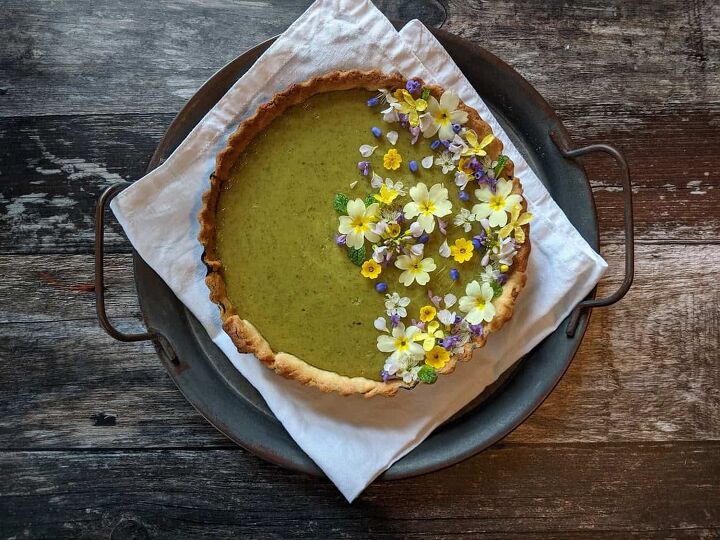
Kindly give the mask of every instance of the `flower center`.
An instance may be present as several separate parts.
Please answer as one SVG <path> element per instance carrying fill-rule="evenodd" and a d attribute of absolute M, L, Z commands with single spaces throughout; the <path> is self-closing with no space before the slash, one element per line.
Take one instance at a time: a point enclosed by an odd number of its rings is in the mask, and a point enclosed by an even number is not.
<path fill-rule="evenodd" d="M 365 216 L 358 216 L 353 219 L 351 224 L 355 232 L 358 233 L 362 232 L 368 229 L 367 225 L 369 221 Z"/>
<path fill-rule="evenodd" d="M 407 338 L 403 336 L 403 337 L 398 338 L 395 343 L 396 347 L 397 350 L 402 351 L 406 350 L 408 347 L 408 342 Z"/>
<path fill-rule="evenodd" d="M 493 195 L 490 199 L 489 204 L 490 208 L 494 211 L 499 211 L 505 209 L 505 200 L 503 196 L 497 195 Z"/>
<path fill-rule="evenodd" d="M 425 201 L 421 203 L 420 208 L 421 213 L 425 215 L 433 215 L 436 209 L 435 204 L 431 201 Z"/>
<path fill-rule="evenodd" d="M 486 304 L 484 300 L 485 299 L 480 298 L 476 299 L 476 308 L 480 310 L 484 310 L 486 305 Z"/>

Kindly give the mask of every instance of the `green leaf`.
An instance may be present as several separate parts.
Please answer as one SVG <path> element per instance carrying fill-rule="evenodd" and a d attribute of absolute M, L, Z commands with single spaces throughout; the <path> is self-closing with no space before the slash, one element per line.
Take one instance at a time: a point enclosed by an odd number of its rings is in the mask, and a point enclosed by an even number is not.
<path fill-rule="evenodd" d="M 503 290 L 503 286 L 499 283 L 497 281 L 493 280 L 490 284 L 494 292 L 493 299 L 498 297 L 501 295 Z"/>
<path fill-rule="evenodd" d="M 364 244 L 361 248 L 357 249 L 348 247 L 348 256 L 351 261 L 354 265 L 361 266 L 365 260 L 366 252 Z"/>
<path fill-rule="evenodd" d="M 422 383 L 430 384 L 434 383 L 437 379 L 437 374 L 436 369 L 429 365 L 423 365 L 418 373 L 418 378 Z"/>
<path fill-rule="evenodd" d="M 428 87 L 424 87 L 422 91 L 421 96 L 422 99 L 427 101 L 430 95 L 430 91 Z"/>
<path fill-rule="evenodd" d="M 343 193 L 339 193 L 334 196 L 333 206 L 336 211 L 340 214 L 347 214 L 347 205 L 349 200 L 348 196 Z"/>
<path fill-rule="evenodd" d="M 374 194 L 371 193 L 366 197 L 364 202 L 366 207 L 368 207 L 372 204 L 377 202 L 375 198 L 374 199 Z"/>
<path fill-rule="evenodd" d="M 498 178 L 500 173 L 502 170 L 505 164 L 508 160 L 508 156 L 504 155 L 500 155 L 497 160 L 497 164 L 494 169 L 495 174 L 495 178 Z"/>

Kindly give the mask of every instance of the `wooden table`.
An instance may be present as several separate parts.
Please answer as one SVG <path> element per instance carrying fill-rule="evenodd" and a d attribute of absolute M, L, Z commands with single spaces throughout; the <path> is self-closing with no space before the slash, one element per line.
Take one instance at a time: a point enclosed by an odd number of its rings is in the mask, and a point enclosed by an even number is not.
<path fill-rule="evenodd" d="M 720 248 L 720 3 L 700 0 L 651 2 L 615 1 L 380 2 L 385 13 L 405 20 L 417 15 L 448 30 L 490 49 L 521 72 L 557 110 L 578 143 L 609 141 L 627 153 L 633 174 L 636 218 L 637 264 L 634 288 L 619 305 L 595 311 L 583 345 L 566 376 L 540 410 L 501 443 L 459 465 L 437 473 L 403 481 L 374 483 L 352 506 L 327 482 L 275 467 L 234 446 L 203 420 L 176 390 L 149 344 L 119 344 L 100 330 L 93 314 L 93 205 L 99 193 L 112 183 L 140 178 L 158 140 L 180 107 L 215 70 L 249 47 L 285 29 L 310 4 L 308 0 L 264 2 L 140 2 L 6 0 L 0 4 L 0 465 L 0 537 L 141 537 L 156 536 L 397 537 L 405 533 L 433 538 L 533 535 L 543 537 L 720 535 Z M 620 186 L 609 158 L 586 162 L 600 214 L 603 253 L 612 268 L 599 291 L 611 291 L 619 284 L 623 254 Z M 132 280 L 130 247 L 115 224 L 108 240 L 110 312 L 125 331 L 142 328 Z"/>

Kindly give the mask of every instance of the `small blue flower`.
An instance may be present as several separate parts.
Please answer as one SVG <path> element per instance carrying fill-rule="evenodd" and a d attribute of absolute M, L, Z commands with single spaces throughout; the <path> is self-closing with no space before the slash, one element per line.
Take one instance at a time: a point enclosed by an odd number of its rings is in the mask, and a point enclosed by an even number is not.
<path fill-rule="evenodd" d="M 412 79 L 411 79 L 407 81 L 406 86 L 406 90 L 412 95 L 416 94 L 420 89 L 421 87 L 420 82 L 416 80 Z"/>
<path fill-rule="evenodd" d="M 380 375 L 383 380 L 383 382 L 387 382 L 390 378 L 391 377 L 389 373 L 387 371 L 383 370 L 381 370 Z"/>
<path fill-rule="evenodd" d="M 419 238 L 418 241 L 421 243 L 426 244 L 429 240 L 429 236 L 427 233 L 423 233 Z"/>
<path fill-rule="evenodd" d="M 375 288 L 378 293 L 383 293 L 387 291 L 387 284 L 383 282 L 380 282 L 375 285 Z"/>
<path fill-rule="evenodd" d="M 436 151 L 439 147 L 441 145 L 441 141 L 438 139 L 437 139 L 431 142 L 430 146 L 433 151 Z"/>
<path fill-rule="evenodd" d="M 458 195 L 461 201 L 468 201 L 470 200 L 470 196 L 466 191 L 462 190 L 461 190 Z"/>
<path fill-rule="evenodd" d="M 418 171 L 418 165 L 416 160 L 411 160 L 409 163 L 409 167 L 410 171 L 414 173 Z"/>
<path fill-rule="evenodd" d="M 346 244 L 346 236 L 348 235 L 342 234 L 336 234 L 335 237 L 335 241 L 338 246 L 342 246 Z"/>
<path fill-rule="evenodd" d="M 454 133 L 459 134 L 462 128 L 460 124 L 455 123 L 451 125 Z"/>
<path fill-rule="evenodd" d="M 378 105 L 379 103 L 379 99 L 376 97 L 372 97 L 374 98 L 370 98 L 367 102 L 367 106 L 372 107 L 374 107 Z"/>
<path fill-rule="evenodd" d="M 449 272 L 450 278 L 455 281 L 459 280 L 460 274 L 458 270 L 454 268 L 452 268 Z"/>
<path fill-rule="evenodd" d="M 357 166 L 359 171 L 365 176 L 369 175 L 370 165 L 370 161 L 359 161 Z"/>
<path fill-rule="evenodd" d="M 382 132 L 380 128 L 375 126 L 371 128 L 371 130 L 372 134 L 377 138 L 379 138 L 382 134 Z"/>
<path fill-rule="evenodd" d="M 486 234 L 484 228 L 480 233 L 480 234 L 473 237 L 472 242 L 475 249 L 481 249 L 484 245 L 486 238 Z"/>

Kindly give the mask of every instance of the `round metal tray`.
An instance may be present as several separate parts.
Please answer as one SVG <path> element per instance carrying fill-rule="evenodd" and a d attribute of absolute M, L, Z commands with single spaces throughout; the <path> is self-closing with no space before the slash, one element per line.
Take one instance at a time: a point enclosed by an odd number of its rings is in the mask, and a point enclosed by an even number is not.
<path fill-rule="evenodd" d="M 103 209 L 114 193 L 106 193 L 98 204 L 98 312 L 102 326 L 118 340 L 152 339 L 168 372 L 188 401 L 215 427 L 239 445 L 268 461 L 311 474 L 321 474 L 320 469 L 297 445 L 270 411 L 261 397 L 210 339 L 202 327 L 153 270 L 135 253 L 134 268 L 137 291 L 148 333 L 132 336 L 120 333 L 111 326 L 104 311 L 102 264 Z M 586 153 L 589 149 L 566 151 L 568 135 L 554 111 L 518 73 L 487 51 L 447 32 L 434 30 L 436 36 L 491 109 L 514 143 L 580 233 L 594 249 L 599 250 L 598 222 L 590 187 L 582 167 L 567 158 Z M 577 310 L 560 327 L 522 359 L 497 382 L 383 474 L 384 479 L 403 478 L 436 470 L 456 463 L 490 446 L 520 424 L 549 394 L 565 372 L 579 346 L 587 326 L 589 310 Z M 272 43 L 273 38 L 251 49 L 224 67 L 205 83 L 174 120 L 152 158 L 148 171 L 159 166 L 232 85 Z M 608 299 L 585 301 L 591 306 L 606 305 L 622 297 L 632 278 L 632 263 L 630 259 L 623 288 Z M 575 332 L 565 332 L 569 322 Z M 606 147 L 592 150 L 615 151 Z M 632 252 L 630 235 L 628 249 Z"/>

